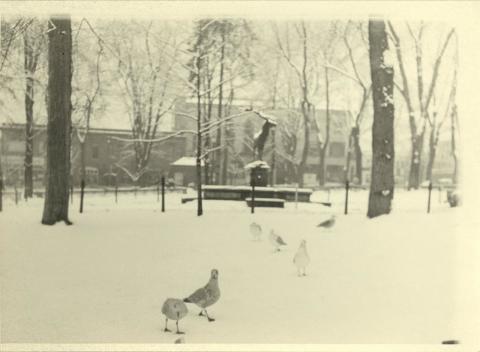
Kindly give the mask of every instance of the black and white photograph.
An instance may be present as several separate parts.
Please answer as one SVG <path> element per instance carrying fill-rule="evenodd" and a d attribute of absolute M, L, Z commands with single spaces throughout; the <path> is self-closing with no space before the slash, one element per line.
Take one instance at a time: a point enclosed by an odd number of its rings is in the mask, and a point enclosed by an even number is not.
<path fill-rule="evenodd" d="M 480 141 L 478 83 L 480 79 L 480 4 L 473 1 L 296 1 L 0 1 L 0 350 L 5 351 L 176 351 L 379 350 L 393 346 L 419 351 L 480 351 Z"/>

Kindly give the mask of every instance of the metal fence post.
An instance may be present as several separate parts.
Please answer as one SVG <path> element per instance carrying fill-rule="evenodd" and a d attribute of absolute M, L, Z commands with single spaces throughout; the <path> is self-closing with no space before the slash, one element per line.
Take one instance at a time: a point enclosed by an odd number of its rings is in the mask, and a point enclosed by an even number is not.
<path fill-rule="evenodd" d="M 165 178 L 166 177 L 162 176 L 161 181 L 161 188 L 162 202 L 161 206 L 162 212 L 165 212 Z"/>
<path fill-rule="evenodd" d="M 345 215 L 348 214 L 348 209 L 349 193 L 349 189 L 350 187 L 348 179 L 345 184 L 345 191 L 346 189 L 345 198 L 345 204 L 344 213 Z"/>

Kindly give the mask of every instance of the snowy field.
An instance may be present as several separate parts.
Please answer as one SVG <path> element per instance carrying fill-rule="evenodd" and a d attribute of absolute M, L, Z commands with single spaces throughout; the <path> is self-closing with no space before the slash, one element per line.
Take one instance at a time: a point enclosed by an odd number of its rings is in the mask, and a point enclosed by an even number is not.
<path fill-rule="evenodd" d="M 74 226 L 57 225 L 50 227 L 40 225 L 43 199 L 36 199 L 15 205 L 11 197 L 4 200 L 4 211 L 0 213 L 1 343 L 171 343 L 179 336 L 163 332 L 164 320 L 160 310 L 167 297 L 183 298 L 207 283 L 211 268 L 218 268 L 222 298 L 208 312 L 217 320 L 211 323 L 197 315 L 199 309 L 191 305 L 189 315 L 179 322 L 187 343 L 288 343 L 305 344 L 390 343 L 438 344 L 444 340 L 469 338 L 459 325 L 458 300 L 462 295 L 458 292 L 459 232 L 459 208 L 448 208 L 444 192 L 440 199 L 437 191 L 432 192 L 432 213 L 426 214 L 427 191 L 421 190 L 416 192 L 397 191 L 395 195 L 394 211 L 391 215 L 369 220 L 365 217 L 368 191 L 351 191 L 349 215 L 343 215 L 344 191 L 320 192 L 313 195 L 313 200 L 334 202 L 332 208 L 318 204 L 286 203 L 286 209 L 257 208 L 253 215 L 244 202 L 222 201 L 204 201 L 204 216 L 196 217 L 195 202 L 180 204 L 181 194 L 168 194 L 166 199 L 167 211 L 162 214 L 154 193 L 133 195 L 121 194 L 117 205 L 112 194 L 87 195 L 84 214 L 78 214 L 78 196 L 74 200 L 70 213 Z M 306 239 L 311 261 L 306 277 L 297 277 L 292 260 L 301 239 Z M 275 229 L 288 244 L 280 253 L 274 253 L 267 239 L 270 228 Z M 261 242 L 253 242 L 248 227 L 253 219 L 265 229 Z M 337 225 L 331 230 L 318 229 L 316 225 L 331 214 L 337 214 Z"/>

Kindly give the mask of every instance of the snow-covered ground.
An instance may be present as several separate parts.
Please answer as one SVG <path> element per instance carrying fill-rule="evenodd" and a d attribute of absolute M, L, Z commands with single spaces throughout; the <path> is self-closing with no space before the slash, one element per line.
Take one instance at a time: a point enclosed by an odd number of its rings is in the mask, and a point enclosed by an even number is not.
<path fill-rule="evenodd" d="M 471 338 L 471 332 L 463 329 L 459 297 L 467 297 L 459 289 L 459 242 L 462 235 L 459 220 L 460 208 L 449 208 L 436 190 L 432 195 L 432 213 L 426 214 L 427 192 L 422 190 L 416 192 L 396 191 L 393 214 L 370 220 L 365 217 L 368 191 L 351 191 L 348 216 L 343 215 L 344 191 L 320 192 L 313 194 L 312 200 L 333 202 L 332 208 L 317 204 L 287 203 L 286 209 L 257 208 L 252 215 L 244 202 L 224 201 L 204 201 L 204 216 L 196 217 L 195 202 L 180 204 L 181 194 L 167 194 L 167 211 L 162 214 L 155 193 L 133 195 L 121 194 L 117 205 L 112 194 L 87 195 L 84 214 L 78 214 L 78 196 L 70 211 L 74 225 L 41 226 L 43 199 L 36 199 L 15 205 L 11 197 L 6 199 L 0 218 L 1 343 L 171 343 L 179 336 L 163 332 L 164 320 L 160 310 L 167 297 L 183 298 L 207 283 L 211 268 L 218 268 L 222 297 L 208 312 L 218 320 L 211 323 L 197 315 L 199 309 L 189 304 L 190 314 L 179 322 L 187 343 L 394 343 L 437 344 L 444 340 Z M 301 239 L 306 239 L 311 261 L 306 277 L 297 277 L 292 260 Z M 281 252 L 274 254 L 266 237 L 273 227 L 288 244 Z M 264 228 L 263 241 L 253 242 L 248 226 L 254 220 Z M 337 225 L 331 230 L 318 229 L 315 225 L 333 213 L 337 214 Z"/>

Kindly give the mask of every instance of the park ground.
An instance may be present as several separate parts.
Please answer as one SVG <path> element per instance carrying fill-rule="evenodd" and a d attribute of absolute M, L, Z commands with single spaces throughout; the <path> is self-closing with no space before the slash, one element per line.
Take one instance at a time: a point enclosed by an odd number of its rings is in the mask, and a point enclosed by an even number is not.
<path fill-rule="evenodd" d="M 187 343 L 324 344 L 349 343 L 388 343 L 439 344 L 445 340 L 471 341 L 475 335 L 464 321 L 473 299 L 468 289 L 468 256 L 473 233 L 463 229 L 478 228 L 478 218 L 465 226 L 460 208 L 449 208 L 444 194 L 432 193 L 431 214 L 426 213 L 427 190 L 396 192 L 392 214 L 369 220 L 365 217 L 368 191 L 351 191 L 349 214 L 344 216 L 344 191 L 316 192 L 312 200 L 333 202 L 331 208 L 320 204 L 288 203 L 285 209 L 257 208 L 253 215 L 243 202 L 223 201 L 204 201 L 204 216 L 196 217 L 195 202 L 180 204 L 181 194 L 169 193 L 166 197 L 166 212 L 162 214 L 156 193 L 120 194 L 117 204 L 112 194 L 87 195 L 84 214 L 78 214 L 78 196 L 70 208 L 72 225 L 44 226 L 40 224 L 43 200 L 38 198 L 15 205 L 11 198 L 5 199 L 0 219 L 1 343 L 171 343 L 179 336 L 163 332 L 164 322 L 160 309 L 167 297 L 183 298 L 206 283 L 212 268 L 218 268 L 222 298 L 208 311 L 217 320 L 210 323 L 197 315 L 199 309 L 189 304 L 190 314 L 179 322 Z M 311 261 L 306 277 L 297 277 L 292 259 L 301 239 L 306 239 Z M 270 228 L 281 235 L 287 244 L 280 253 L 274 253 L 267 240 Z M 263 226 L 263 241 L 254 242 L 248 230 L 252 220 Z M 315 226 L 332 214 L 337 214 L 337 225 L 329 231 Z"/>

